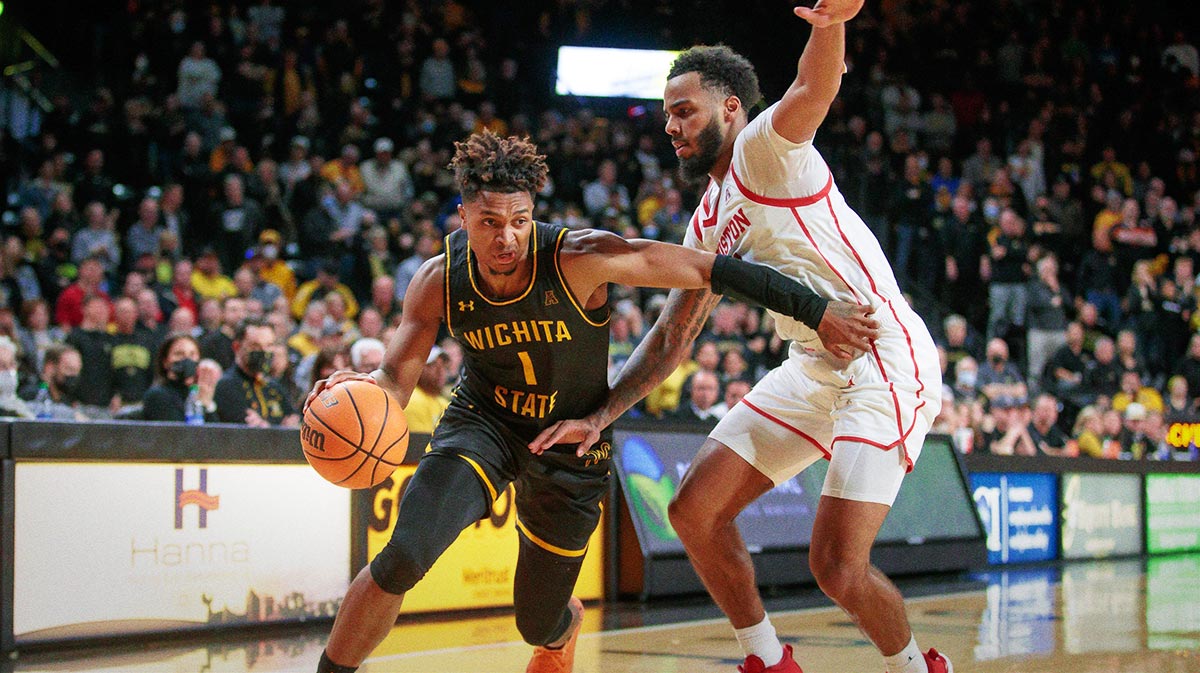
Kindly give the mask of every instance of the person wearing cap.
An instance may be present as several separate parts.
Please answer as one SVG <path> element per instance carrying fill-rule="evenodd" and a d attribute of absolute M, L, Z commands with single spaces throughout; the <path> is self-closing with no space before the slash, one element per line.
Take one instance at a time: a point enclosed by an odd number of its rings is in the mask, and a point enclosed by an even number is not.
<path fill-rule="evenodd" d="M 992 428 L 983 432 L 982 449 L 994 455 L 1008 455 L 1031 456 L 1037 455 L 1037 449 L 1028 431 L 1030 416 L 1027 400 L 1022 396 L 1002 395 L 990 400 L 989 411 L 992 421 Z"/>
<path fill-rule="evenodd" d="M 345 180 L 350 186 L 354 197 L 361 195 L 365 188 L 359 166 L 359 150 L 354 144 L 346 144 L 342 149 L 338 158 L 325 164 L 321 170 L 322 177 L 330 183 L 336 183 L 340 180 Z"/>
<path fill-rule="evenodd" d="M 259 234 L 258 245 L 253 254 L 251 262 L 261 280 L 279 287 L 290 303 L 295 296 L 297 289 L 295 273 L 287 263 L 281 259 L 283 244 L 282 235 L 275 229 L 266 229 Z"/>
<path fill-rule="evenodd" d="M 214 175 L 222 173 L 231 167 L 241 171 L 244 166 L 230 166 L 234 161 L 237 135 L 235 130 L 231 127 L 225 126 L 218 133 L 218 144 L 213 148 L 209 158 L 209 169 Z"/>
<path fill-rule="evenodd" d="M 395 158 L 393 141 L 389 138 L 381 137 L 374 142 L 374 157 L 363 162 L 359 168 L 365 188 L 361 201 L 365 206 L 378 212 L 383 219 L 399 214 L 403 207 L 413 199 L 414 193 L 413 182 L 405 164 Z"/>
<path fill-rule="evenodd" d="M 424 434 L 431 434 L 442 414 L 451 402 L 443 393 L 443 385 L 448 373 L 449 358 L 439 346 L 435 345 L 431 350 L 405 410 L 411 433 Z"/>

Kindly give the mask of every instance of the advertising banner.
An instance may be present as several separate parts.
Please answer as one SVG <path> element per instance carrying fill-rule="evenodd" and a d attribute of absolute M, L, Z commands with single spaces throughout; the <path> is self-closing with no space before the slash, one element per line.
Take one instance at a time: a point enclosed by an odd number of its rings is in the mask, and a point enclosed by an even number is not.
<path fill-rule="evenodd" d="M 880 530 L 879 541 L 918 544 L 927 540 L 979 539 L 982 535 L 948 436 L 930 436 L 912 472 L 905 478 L 894 506 Z M 643 548 L 653 554 L 683 554 L 683 547 L 668 520 L 667 507 L 703 438 L 699 435 L 645 432 L 635 433 L 617 431 L 616 462 Z M 735 521 L 750 551 L 809 546 L 812 526 L 829 462 L 820 459 L 798 476 L 773 489 L 747 507 Z M 929 502 L 938 502 L 938 507 L 929 508 Z"/>
<path fill-rule="evenodd" d="M 240 623 L 299 620 L 333 616 L 349 584 L 350 491 L 332 488 L 306 465 L 16 463 L 13 627 L 17 642 Z"/>
<path fill-rule="evenodd" d="M 1054 475 L 1033 473 L 974 473 L 970 475 L 973 498 L 987 537 L 988 559 L 991 564 L 1050 560 L 1056 557 L 1058 548 L 1057 508 L 1058 504 L 1057 483 Z"/>
<path fill-rule="evenodd" d="M 1200 550 L 1200 474 L 1146 474 L 1146 503 L 1147 551 L 1152 554 L 1168 552 Z"/>
<path fill-rule="evenodd" d="M 1062 500 L 1061 533 L 1063 556 L 1068 559 L 1099 558 L 1111 556 L 1140 554 L 1142 550 L 1142 513 L 1141 480 L 1138 475 L 1124 474 L 1065 473 L 1062 478 Z"/>
<path fill-rule="evenodd" d="M 435 563 L 423 579 L 406 594 L 402 610 L 406 613 L 502 606 L 511 606 L 518 547 L 514 486 L 510 486 L 499 494 L 489 517 L 467 528 Z M 371 513 L 367 531 L 368 561 L 382 550 L 390 538 L 404 490 L 417 465 L 401 465 L 390 477 L 371 489 Z M 601 598 L 603 593 L 603 519 L 592 536 L 574 594 L 583 599 Z"/>
<path fill-rule="evenodd" d="M 693 434 L 617 431 L 615 435 L 617 450 L 614 459 L 644 552 L 654 555 L 684 555 L 683 546 L 668 519 L 667 507 L 697 450 L 704 441 L 704 435 Z M 812 525 L 819 496 L 819 484 L 815 492 L 795 478 L 778 486 L 748 506 L 735 521 L 751 553 L 774 548 L 806 547 L 810 543 Z"/>

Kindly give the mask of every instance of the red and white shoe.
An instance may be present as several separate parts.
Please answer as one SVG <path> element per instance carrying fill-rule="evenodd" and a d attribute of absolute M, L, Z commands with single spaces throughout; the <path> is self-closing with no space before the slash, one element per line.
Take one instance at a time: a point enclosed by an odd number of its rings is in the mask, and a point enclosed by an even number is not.
<path fill-rule="evenodd" d="M 751 655 L 746 658 L 743 664 L 738 666 L 738 673 L 804 673 L 799 665 L 795 662 L 791 645 L 783 645 L 783 657 L 780 662 L 767 668 L 762 659 L 755 655 Z"/>
<path fill-rule="evenodd" d="M 953 667 L 949 660 L 941 654 L 936 651 L 937 650 L 932 648 L 926 653 L 923 654 L 926 661 L 929 673 L 953 673 Z"/>

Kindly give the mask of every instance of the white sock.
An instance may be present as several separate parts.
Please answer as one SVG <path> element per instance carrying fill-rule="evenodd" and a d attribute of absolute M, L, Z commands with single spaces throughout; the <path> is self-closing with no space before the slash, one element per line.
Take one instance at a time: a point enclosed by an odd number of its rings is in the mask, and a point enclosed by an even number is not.
<path fill-rule="evenodd" d="M 746 656 L 754 655 L 760 658 L 767 668 L 779 663 L 783 656 L 783 649 L 777 637 L 775 628 L 770 621 L 769 615 L 765 615 L 761 622 L 752 626 L 740 629 L 734 629 L 735 635 Z"/>
<path fill-rule="evenodd" d="M 887 673 L 928 673 L 928 667 L 924 657 L 916 643 L 915 637 L 911 637 L 907 646 L 897 654 L 890 656 L 885 656 L 886 669 Z"/>

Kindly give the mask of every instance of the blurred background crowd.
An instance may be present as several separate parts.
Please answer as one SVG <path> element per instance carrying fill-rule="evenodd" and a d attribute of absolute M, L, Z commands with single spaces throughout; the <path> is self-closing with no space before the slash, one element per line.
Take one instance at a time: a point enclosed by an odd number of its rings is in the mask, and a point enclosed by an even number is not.
<path fill-rule="evenodd" d="M 716 23 L 727 1 L 564 0 L 492 3 L 463 0 L 279 0 L 50 2 L 4 21 L 17 21 L 62 61 L 0 80 L 0 176 L 6 199 L 0 235 L 0 414 L 68 419 L 135 418 L 291 425 L 312 382 L 342 368 L 374 370 L 398 319 L 408 281 L 459 224 L 449 163 L 454 141 L 479 130 L 531 136 L 547 156 L 552 178 L 537 198 L 538 220 L 679 242 L 702 186 L 680 181 L 658 102 L 574 98 L 553 94 L 555 49 L 562 44 L 671 48 L 724 41 L 755 62 L 769 100 L 777 99 L 793 77 L 807 31 L 772 3 L 738 3 L 738 25 Z M 1195 444 L 1179 432 L 1200 419 L 1200 313 L 1196 312 L 1200 246 L 1200 69 L 1194 8 L 1167 1 L 998 0 L 994 2 L 870 0 L 848 31 L 847 75 L 816 142 L 848 200 L 878 236 L 904 289 L 942 347 L 946 402 L 935 430 L 950 433 L 960 450 L 1022 455 L 1085 455 L 1113 458 L 1196 459 Z M 632 414 L 711 424 L 787 353 L 760 309 L 727 301 L 716 309 L 690 360 Z M 609 375 L 618 371 L 664 304 L 660 292 L 614 288 Z M 462 351 L 448 338 L 431 354 L 409 414 L 415 430 L 429 430 L 461 365 Z"/>

